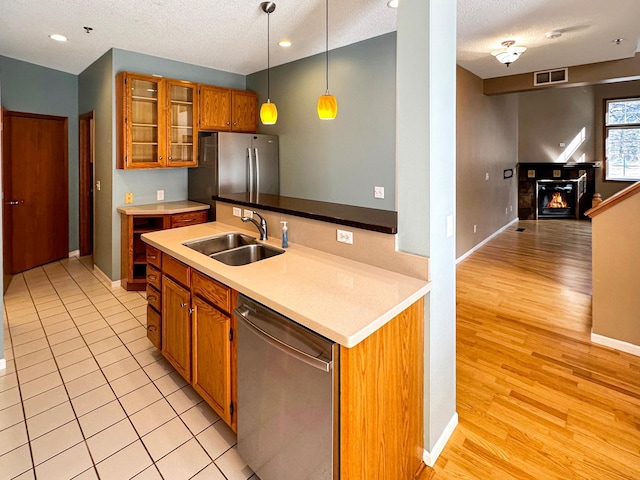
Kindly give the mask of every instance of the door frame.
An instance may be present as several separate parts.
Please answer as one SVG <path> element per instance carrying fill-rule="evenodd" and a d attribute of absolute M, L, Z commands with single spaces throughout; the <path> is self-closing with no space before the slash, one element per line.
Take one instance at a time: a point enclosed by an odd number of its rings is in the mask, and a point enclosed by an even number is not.
<path fill-rule="evenodd" d="M 94 237 L 95 233 L 94 222 L 95 215 L 94 208 L 95 203 L 93 186 L 95 171 L 95 116 L 94 111 L 90 111 L 79 116 L 79 229 L 79 249 L 80 257 L 91 254 L 93 263 L 94 245 Z"/>

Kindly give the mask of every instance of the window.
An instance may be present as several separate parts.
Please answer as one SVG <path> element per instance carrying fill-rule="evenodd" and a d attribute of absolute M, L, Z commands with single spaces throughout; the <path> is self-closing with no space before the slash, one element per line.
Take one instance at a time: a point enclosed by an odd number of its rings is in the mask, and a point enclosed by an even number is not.
<path fill-rule="evenodd" d="M 631 98 L 627 99 L 606 100 L 605 127 L 605 160 L 606 180 L 623 181 L 640 181 L 640 98 Z"/>

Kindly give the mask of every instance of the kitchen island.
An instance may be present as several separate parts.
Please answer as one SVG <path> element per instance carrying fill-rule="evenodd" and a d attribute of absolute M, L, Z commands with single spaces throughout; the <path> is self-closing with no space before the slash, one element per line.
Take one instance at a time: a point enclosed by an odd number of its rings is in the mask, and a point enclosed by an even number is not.
<path fill-rule="evenodd" d="M 255 237 L 256 233 L 216 222 L 176 229 L 144 234 L 142 239 L 161 254 L 162 261 L 157 263 L 162 295 L 161 317 L 154 327 L 162 332 L 161 338 L 183 343 L 177 350 L 159 340 L 158 346 L 173 364 L 177 357 L 183 358 L 178 371 L 195 386 L 204 373 L 197 370 L 206 358 L 198 358 L 198 339 L 206 334 L 197 331 L 203 301 L 208 299 L 210 312 L 235 331 L 235 320 L 231 313 L 241 293 L 340 345 L 335 377 L 334 478 L 349 479 L 373 478 L 395 480 L 411 479 L 420 467 L 423 449 L 423 340 L 424 295 L 431 289 L 428 282 L 294 244 L 282 254 L 244 266 L 229 266 L 186 247 L 183 243 L 230 232 L 241 232 Z M 231 333 L 228 344 L 215 351 L 228 351 L 228 371 L 220 372 L 224 378 L 209 390 L 219 393 L 221 385 L 228 389 L 232 407 L 223 417 L 234 429 L 243 411 L 234 411 L 237 378 L 235 370 L 236 338 Z M 174 324 L 170 305 L 183 305 L 191 304 L 189 315 L 180 313 L 181 323 Z M 205 391 L 203 397 L 210 403 L 224 404 Z M 279 247 L 279 241 L 269 240 L 265 244 Z M 167 327 L 181 332 L 164 332 Z"/>

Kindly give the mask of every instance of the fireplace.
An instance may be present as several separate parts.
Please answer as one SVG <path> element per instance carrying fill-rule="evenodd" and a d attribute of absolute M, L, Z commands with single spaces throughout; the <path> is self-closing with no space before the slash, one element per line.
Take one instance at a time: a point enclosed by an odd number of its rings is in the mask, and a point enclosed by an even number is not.
<path fill-rule="evenodd" d="M 545 179 L 536 180 L 536 192 L 537 218 L 579 218 L 579 209 L 580 201 L 586 190 L 586 175 L 583 175 L 576 179 L 559 180 Z"/>
<path fill-rule="evenodd" d="M 518 217 L 522 220 L 529 219 L 534 220 L 548 218 L 572 218 L 583 219 L 585 211 L 591 208 L 591 199 L 595 191 L 595 177 L 600 165 L 599 163 L 577 162 L 579 163 L 518 163 Z M 540 204 L 545 196 L 549 196 L 541 208 Z M 558 194 L 554 201 L 553 193 Z"/>

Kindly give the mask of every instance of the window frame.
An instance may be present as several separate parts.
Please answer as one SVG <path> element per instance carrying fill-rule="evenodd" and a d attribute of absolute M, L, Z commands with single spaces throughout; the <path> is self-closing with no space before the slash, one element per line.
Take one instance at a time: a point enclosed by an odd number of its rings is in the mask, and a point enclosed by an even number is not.
<path fill-rule="evenodd" d="M 609 178 L 608 171 L 607 143 L 608 135 L 610 130 L 626 129 L 630 128 L 640 130 L 640 122 L 609 125 L 608 123 L 609 109 L 609 104 L 614 102 L 635 101 L 640 102 L 640 95 L 633 96 L 629 96 L 604 99 L 603 102 L 603 140 L 602 144 L 603 152 L 603 182 L 621 182 L 632 183 L 640 181 L 640 175 L 636 178 Z"/>

